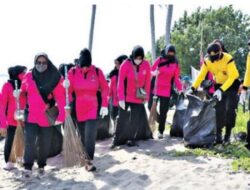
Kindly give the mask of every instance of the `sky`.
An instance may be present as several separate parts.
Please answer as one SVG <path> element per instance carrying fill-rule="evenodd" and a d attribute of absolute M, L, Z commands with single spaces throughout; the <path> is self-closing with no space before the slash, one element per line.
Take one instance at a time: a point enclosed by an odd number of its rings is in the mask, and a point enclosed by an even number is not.
<path fill-rule="evenodd" d="M 240 0 L 235 1 L 213 0 L 208 1 L 204 0 L 185 1 L 183 0 L 169 1 L 157 0 L 153 1 L 145 0 L 121 0 L 90 1 L 78 0 L 21 0 L 0 0 L 0 76 L 6 76 L 8 67 L 19 64 L 25 65 L 29 68 L 33 67 L 35 54 L 39 52 L 46 52 L 52 61 L 57 66 L 62 63 L 69 63 L 79 56 L 80 50 L 88 46 L 89 33 L 91 14 L 91 5 L 96 2 L 97 6 L 92 55 L 93 64 L 97 66 L 107 73 L 114 67 L 114 59 L 121 54 L 130 54 L 134 46 L 139 44 L 144 47 L 145 52 L 150 51 L 151 45 L 151 41 L 149 15 L 149 4 L 155 4 L 155 18 L 156 40 L 159 36 L 164 35 L 165 29 L 166 11 L 165 4 L 174 4 L 173 15 L 173 20 L 172 24 L 182 16 L 186 9 L 189 15 L 198 7 L 207 8 L 211 6 L 215 8 L 226 5 L 233 4 L 234 8 L 242 10 L 245 13 L 250 15 L 250 10 L 246 4 L 246 1 Z"/>

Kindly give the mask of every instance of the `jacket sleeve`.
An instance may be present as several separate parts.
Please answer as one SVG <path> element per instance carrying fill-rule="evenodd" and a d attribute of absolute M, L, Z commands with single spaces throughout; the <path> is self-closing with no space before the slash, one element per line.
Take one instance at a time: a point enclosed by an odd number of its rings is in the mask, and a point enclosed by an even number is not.
<path fill-rule="evenodd" d="M 5 83 L 3 86 L 0 96 L 0 128 L 7 128 L 7 122 L 6 111 L 8 103 L 8 97 L 10 96 L 10 92 L 8 87 L 8 83 Z"/>
<path fill-rule="evenodd" d="M 203 64 L 200 71 L 198 76 L 195 80 L 195 81 L 192 86 L 193 87 L 196 89 L 200 86 L 201 83 L 205 78 L 208 72 L 208 70 L 206 66 L 206 64 Z"/>
<path fill-rule="evenodd" d="M 246 70 L 244 80 L 243 86 L 246 87 L 250 87 L 250 52 L 247 57 Z"/>
<path fill-rule="evenodd" d="M 151 79 L 150 81 L 151 77 L 151 70 L 150 65 L 147 61 L 148 65 L 146 77 L 145 84 L 145 88 L 147 95 L 147 101 L 149 101 L 150 93 L 150 85 Z"/>
<path fill-rule="evenodd" d="M 180 91 L 182 90 L 182 84 L 180 78 L 180 69 L 179 64 L 176 64 L 176 67 L 174 75 L 174 81 L 176 86 L 179 92 Z"/>
<path fill-rule="evenodd" d="M 74 79 L 73 81 L 76 70 L 75 68 L 71 68 L 68 73 L 68 79 L 70 83 L 70 85 L 68 91 L 69 99 L 69 103 L 73 101 L 73 97 L 72 94 L 74 90 L 73 83 L 74 83 Z"/>
<path fill-rule="evenodd" d="M 226 91 L 233 83 L 239 76 L 239 74 L 234 61 L 230 62 L 227 66 L 227 72 L 228 78 L 225 82 L 220 88 L 224 91 Z"/>
<path fill-rule="evenodd" d="M 125 101 L 125 88 L 124 83 L 126 76 L 127 72 L 126 63 L 128 62 L 124 62 L 121 66 L 119 70 L 118 85 L 117 89 L 118 91 L 118 97 L 119 101 Z"/>
<path fill-rule="evenodd" d="M 99 69 L 98 78 L 99 82 L 99 86 L 101 90 L 102 102 L 102 107 L 108 107 L 108 95 L 109 89 L 108 84 L 104 75 L 102 71 L 102 70 Z"/>
<path fill-rule="evenodd" d="M 59 114 L 57 118 L 57 121 L 64 122 L 65 120 L 65 112 L 64 108 L 66 104 L 65 95 L 65 90 L 62 84 L 63 80 L 63 79 L 62 77 L 59 83 L 58 83 L 53 92 L 53 95 L 57 104 L 59 112 Z"/>
<path fill-rule="evenodd" d="M 153 64 L 152 68 L 150 69 L 153 71 L 155 71 L 157 68 L 160 62 L 160 58 L 161 57 L 157 58 Z"/>

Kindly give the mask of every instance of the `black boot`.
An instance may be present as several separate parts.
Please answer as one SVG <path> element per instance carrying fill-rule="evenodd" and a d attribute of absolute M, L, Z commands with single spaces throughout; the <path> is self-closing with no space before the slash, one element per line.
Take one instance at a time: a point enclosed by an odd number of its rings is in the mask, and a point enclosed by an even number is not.
<path fill-rule="evenodd" d="M 232 128 L 230 127 L 226 127 L 226 130 L 224 140 L 224 144 L 226 145 L 230 143 L 231 132 Z"/>

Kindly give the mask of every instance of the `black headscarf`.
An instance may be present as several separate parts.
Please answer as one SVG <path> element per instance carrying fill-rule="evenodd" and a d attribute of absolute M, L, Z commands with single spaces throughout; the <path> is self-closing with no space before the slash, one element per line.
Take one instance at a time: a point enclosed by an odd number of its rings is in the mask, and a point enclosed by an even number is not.
<path fill-rule="evenodd" d="M 128 57 L 125 55 L 121 55 L 119 56 L 114 60 L 116 61 L 121 65 L 123 61 L 127 59 Z M 119 71 L 116 67 L 110 72 L 109 77 L 110 78 L 112 78 L 114 76 L 118 76 Z"/>
<path fill-rule="evenodd" d="M 87 67 L 91 66 L 92 62 L 92 59 L 90 51 L 86 48 L 85 48 L 80 52 L 80 56 L 78 62 L 78 63 L 81 68 L 83 67 Z"/>
<path fill-rule="evenodd" d="M 213 43 L 217 43 L 221 45 L 220 46 L 222 50 L 222 52 L 228 53 L 228 51 L 226 49 L 224 44 L 221 40 L 217 39 L 213 41 Z"/>
<path fill-rule="evenodd" d="M 175 54 L 176 54 L 176 50 L 174 45 L 169 44 L 169 45 L 165 47 L 165 49 L 161 51 L 161 57 L 167 59 L 167 61 L 163 62 L 162 61 L 159 65 L 159 67 L 166 65 L 169 65 L 171 63 L 177 63 L 178 65 L 178 61 L 175 55 L 171 55 L 171 56 L 166 53 L 173 52 Z"/>
<path fill-rule="evenodd" d="M 18 75 L 22 73 L 26 70 L 27 70 L 27 67 L 19 65 L 16 65 L 16 66 L 8 68 L 9 79 L 8 82 L 11 83 L 11 84 L 15 90 L 15 80 L 17 80 L 18 88 L 19 89 L 21 85 L 21 81 L 18 77 Z"/>
<path fill-rule="evenodd" d="M 60 64 L 59 69 L 59 71 L 64 78 L 65 76 L 65 65 L 67 67 L 67 71 L 68 71 L 73 67 L 75 66 L 71 63 L 67 64 L 63 63 L 64 64 Z"/>
<path fill-rule="evenodd" d="M 60 72 L 58 70 L 53 64 L 45 53 L 40 53 L 35 56 L 35 65 L 39 57 L 43 57 L 46 58 L 48 65 L 48 66 L 47 70 L 41 73 L 37 71 L 35 67 L 32 70 L 32 75 L 38 88 L 39 92 L 43 99 L 46 104 L 49 103 L 50 105 L 54 103 L 54 102 L 55 101 L 51 102 L 53 100 L 48 100 L 48 95 L 53 92 L 54 88 L 56 87 L 59 82 L 61 78 Z"/>

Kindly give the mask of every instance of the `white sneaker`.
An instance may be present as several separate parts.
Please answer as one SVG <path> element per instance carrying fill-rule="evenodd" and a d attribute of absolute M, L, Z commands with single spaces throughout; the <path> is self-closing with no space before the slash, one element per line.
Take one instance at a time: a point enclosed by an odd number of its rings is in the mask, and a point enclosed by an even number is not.
<path fill-rule="evenodd" d="M 164 134 L 158 133 L 158 139 L 163 139 L 163 135 Z"/>
<path fill-rule="evenodd" d="M 3 169 L 9 171 L 13 169 L 15 169 L 15 167 L 14 163 L 10 162 L 7 162 Z"/>
<path fill-rule="evenodd" d="M 45 176 L 45 172 L 44 168 L 39 168 L 38 171 L 38 176 L 36 177 L 40 178 L 43 178 Z"/>
<path fill-rule="evenodd" d="M 16 179 L 23 181 L 27 181 L 31 180 L 32 176 L 32 170 L 28 170 L 26 169 L 22 171 L 21 176 L 20 176 Z"/>

